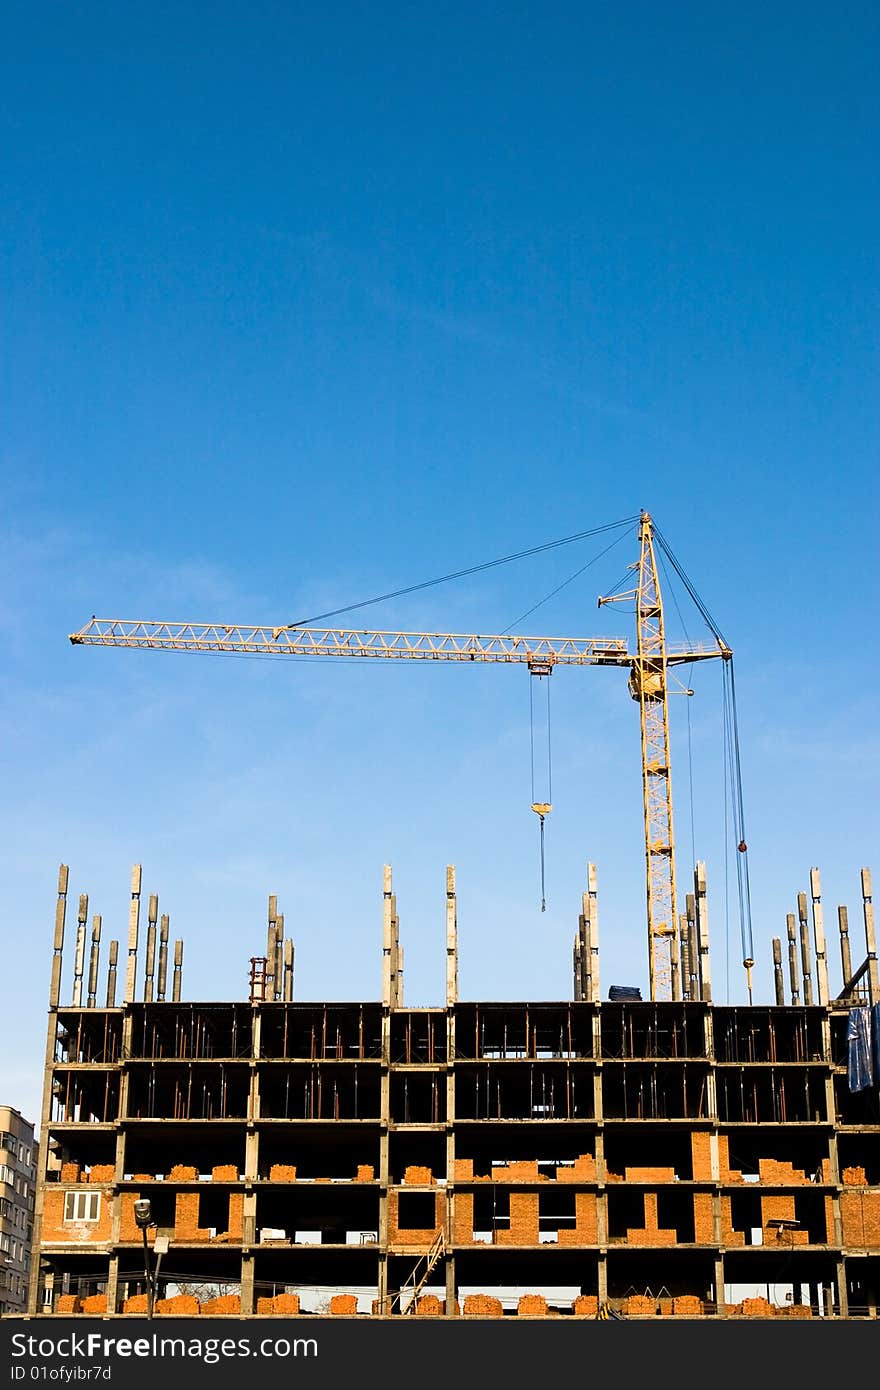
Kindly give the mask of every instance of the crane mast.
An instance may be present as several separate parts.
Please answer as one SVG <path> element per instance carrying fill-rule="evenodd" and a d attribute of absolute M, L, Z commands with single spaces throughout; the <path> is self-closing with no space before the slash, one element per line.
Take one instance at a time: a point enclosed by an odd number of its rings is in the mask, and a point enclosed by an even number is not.
<path fill-rule="evenodd" d="M 642 511 L 639 526 L 640 550 L 635 588 L 600 600 L 598 605 L 634 599 L 637 622 L 637 649 L 631 652 L 625 639 L 383 631 L 206 623 L 93 618 L 69 638 L 72 644 L 272 656 L 319 657 L 524 664 L 531 673 L 549 675 L 556 665 L 628 667 L 630 692 L 640 709 L 650 999 L 671 998 L 671 944 L 676 928 L 676 891 L 668 709 L 668 668 L 719 657 L 727 660 L 733 653 L 718 637 L 714 645 L 692 644 L 670 647 L 666 642 L 651 515 Z"/>

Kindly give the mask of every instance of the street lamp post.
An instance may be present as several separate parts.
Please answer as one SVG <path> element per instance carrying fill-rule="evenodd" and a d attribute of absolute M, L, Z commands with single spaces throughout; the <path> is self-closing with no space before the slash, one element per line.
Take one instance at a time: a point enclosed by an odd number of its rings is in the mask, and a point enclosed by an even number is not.
<path fill-rule="evenodd" d="M 150 1259 L 147 1233 L 149 1228 L 154 1225 L 152 1213 L 151 1202 L 147 1199 L 140 1199 L 134 1202 L 134 1215 L 137 1226 L 142 1230 L 147 1294 L 147 1318 L 152 1320 L 154 1308 L 154 1277 L 150 1267 Z"/>

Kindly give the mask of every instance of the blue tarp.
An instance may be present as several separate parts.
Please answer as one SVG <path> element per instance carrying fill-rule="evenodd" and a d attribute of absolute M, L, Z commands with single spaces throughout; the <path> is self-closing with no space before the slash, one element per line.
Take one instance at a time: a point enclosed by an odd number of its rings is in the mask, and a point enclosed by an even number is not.
<path fill-rule="evenodd" d="M 871 1009 L 861 1006 L 850 1009 L 847 1030 L 848 1054 L 848 1083 L 851 1092 L 857 1092 L 872 1086 L 874 1078 L 872 1044 Z"/>

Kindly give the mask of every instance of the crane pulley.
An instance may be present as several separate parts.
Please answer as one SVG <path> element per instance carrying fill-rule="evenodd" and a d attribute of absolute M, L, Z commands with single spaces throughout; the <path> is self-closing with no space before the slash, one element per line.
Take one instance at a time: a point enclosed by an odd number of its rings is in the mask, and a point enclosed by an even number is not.
<path fill-rule="evenodd" d="M 650 998 L 671 998 L 670 939 L 676 929 L 676 890 L 668 711 L 668 669 L 720 657 L 727 666 L 733 654 L 658 532 L 658 539 L 709 624 L 714 643 L 667 644 L 654 540 L 655 530 L 651 515 L 642 511 L 639 520 L 640 552 L 633 589 L 598 600 L 599 604 L 634 599 L 637 622 L 637 647 L 631 652 L 626 639 L 434 632 L 418 632 L 180 622 L 92 618 L 68 639 L 77 645 L 273 656 L 525 664 L 532 675 L 549 677 L 556 666 L 610 666 L 628 669 L 630 694 L 639 704 L 640 714 Z M 540 817 L 542 852 L 542 909 L 545 905 L 543 878 L 543 829 L 552 800 L 537 801 L 533 788 L 532 809 Z M 743 932 L 744 957 L 751 965 L 751 921 Z M 740 790 L 737 832 L 744 850 Z M 551 547 L 535 547 L 529 554 Z"/>

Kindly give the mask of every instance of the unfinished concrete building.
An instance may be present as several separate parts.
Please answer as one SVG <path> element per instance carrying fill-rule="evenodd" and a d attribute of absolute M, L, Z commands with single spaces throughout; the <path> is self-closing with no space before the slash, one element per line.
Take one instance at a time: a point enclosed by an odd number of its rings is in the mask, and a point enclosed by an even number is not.
<path fill-rule="evenodd" d="M 149 1257 L 157 1277 L 156 1313 L 417 1316 L 594 1316 L 605 1302 L 626 1316 L 876 1318 L 880 1292 L 880 1115 L 876 1082 L 853 1085 L 852 1019 L 869 1024 L 880 1000 L 870 874 L 861 872 L 865 955 L 851 950 L 846 909 L 839 909 L 841 987 L 831 991 L 818 871 L 773 948 L 771 1005 L 723 1006 L 712 1002 L 703 868 L 699 865 L 673 950 L 672 999 L 659 1002 L 600 995 L 596 871 L 591 864 L 574 945 L 574 997 L 562 1001 L 468 1002 L 459 999 L 455 870 L 446 871 L 446 1002 L 431 1009 L 404 1006 L 398 917 L 389 868 L 385 870 L 381 999 L 351 1003 L 294 1000 L 293 947 L 272 897 L 265 955 L 252 957 L 249 996 L 238 1002 L 187 1002 L 182 997 L 183 951 L 151 896 L 142 933 L 140 868 L 134 870 L 126 953 L 110 942 L 107 976 L 100 971 L 101 922 L 79 898 L 71 1003 L 60 1002 L 68 875 L 61 869 L 52 972 L 31 1309 L 66 1314 L 143 1314 L 147 1307 L 144 1249 L 133 1204 L 150 1199 Z"/>

